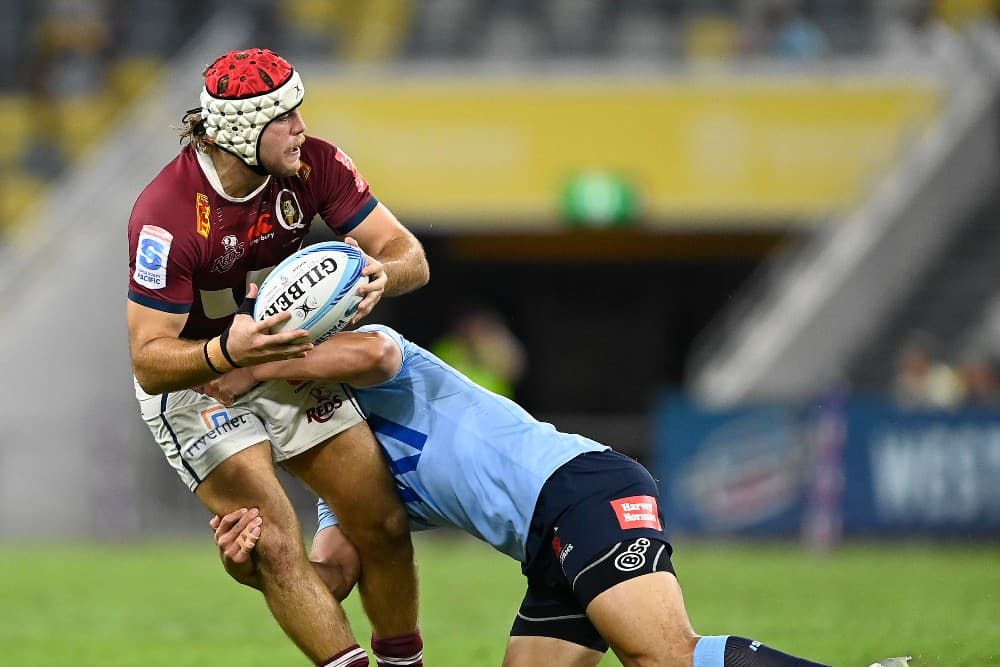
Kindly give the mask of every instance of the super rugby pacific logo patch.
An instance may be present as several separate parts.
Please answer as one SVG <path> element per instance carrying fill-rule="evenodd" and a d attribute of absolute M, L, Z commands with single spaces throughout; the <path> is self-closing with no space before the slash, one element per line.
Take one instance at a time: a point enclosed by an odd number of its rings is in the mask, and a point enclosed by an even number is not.
<path fill-rule="evenodd" d="M 141 229 L 137 244 L 135 267 L 133 278 L 137 283 L 152 289 L 161 289 L 166 286 L 167 270 L 167 264 L 173 237 L 171 233 L 159 227 L 145 224 Z"/>

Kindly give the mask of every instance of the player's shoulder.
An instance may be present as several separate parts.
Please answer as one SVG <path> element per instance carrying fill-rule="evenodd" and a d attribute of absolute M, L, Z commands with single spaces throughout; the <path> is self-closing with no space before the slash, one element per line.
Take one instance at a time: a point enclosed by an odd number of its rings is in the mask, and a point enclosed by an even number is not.
<path fill-rule="evenodd" d="M 351 157 L 339 146 L 319 137 L 308 135 L 301 147 L 301 160 L 308 176 L 309 167 L 327 169 L 334 171 L 350 172 L 352 176 L 357 174 L 357 169 Z M 301 169 L 299 176 L 304 179 Z"/>
<path fill-rule="evenodd" d="M 185 149 L 159 172 L 146 186 L 137 198 L 134 204 L 131 217 L 131 224 L 154 224 L 160 227 L 169 228 L 182 221 L 189 221 L 192 217 L 183 213 L 195 210 L 198 198 L 200 174 L 196 158 L 190 153 L 189 149 Z"/>
<path fill-rule="evenodd" d="M 186 147 L 181 153 L 163 167 L 160 171 L 146 186 L 136 200 L 135 207 L 143 207 L 168 205 L 177 200 L 178 196 L 197 188 L 199 183 L 200 169 L 197 164 L 197 159 L 192 153 L 192 149 Z"/>

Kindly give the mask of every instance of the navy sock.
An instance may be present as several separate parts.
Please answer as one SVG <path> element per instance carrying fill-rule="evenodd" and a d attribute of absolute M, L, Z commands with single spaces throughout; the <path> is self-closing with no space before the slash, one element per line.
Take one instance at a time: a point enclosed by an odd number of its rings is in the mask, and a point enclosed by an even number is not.
<path fill-rule="evenodd" d="M 753 640 L 737 636 L 706 636 L 699 639 L 694 652 L 694 667 L 823 667 L 821 663 L 817 663 L 781 652 Z"/>

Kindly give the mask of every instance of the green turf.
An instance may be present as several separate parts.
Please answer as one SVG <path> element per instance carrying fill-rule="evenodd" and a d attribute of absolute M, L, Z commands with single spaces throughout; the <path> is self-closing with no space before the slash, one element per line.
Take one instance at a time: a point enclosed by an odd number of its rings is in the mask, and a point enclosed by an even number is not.
<path fill-rule="evenodd" d="M 807 555 L 794 546 L 680 544 L 675 558 L 694 627 L 703 634 L 742 634 L 783 649 L 839 665 L 865 667 L 875 659 L 902 654 L 914 655 L 913 667 L 1000 665 L 1000 551 L 997 547 L 888 545 L 848 547 L 825 559 Z M 227 580 L 217 563 L 210 540 L 175 544 L 0 546 L 0 667 L 138 667 L 307 665 L 270 618 L 260 595 Z M 429 667 L 499 665 L 511 619 L 524 591 L 516 564 L 471 540 L 419 538 L 417 544 L 423 590 L 422 627 Z M 354 595 L 346 605 L 358 636 L 366 639 L 368 631 Z M 609 656 L 603 665 L 620 664 Z"/>

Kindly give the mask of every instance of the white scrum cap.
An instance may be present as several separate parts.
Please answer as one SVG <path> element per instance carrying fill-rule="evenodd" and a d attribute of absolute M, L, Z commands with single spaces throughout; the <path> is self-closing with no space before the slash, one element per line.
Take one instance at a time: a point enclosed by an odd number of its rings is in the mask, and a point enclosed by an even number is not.
<path fill-rule="evenodd" d="M 297 108 L 303 101 L 304 89 L 300 76 L 288 62 L 268 49 L 232 50 L 220 57 L 205 70 L 205 85 L 200 98 L 206 134 L 221 148 L 239 157 L 248 165 L 261 172 L 259 160 L 259 139 L 266 125 L 276 118 Z"/>

